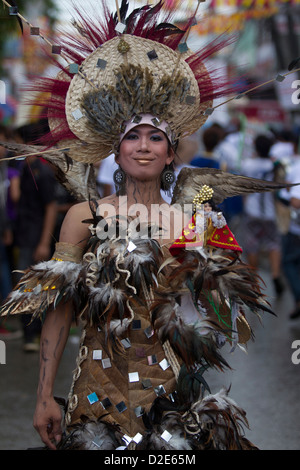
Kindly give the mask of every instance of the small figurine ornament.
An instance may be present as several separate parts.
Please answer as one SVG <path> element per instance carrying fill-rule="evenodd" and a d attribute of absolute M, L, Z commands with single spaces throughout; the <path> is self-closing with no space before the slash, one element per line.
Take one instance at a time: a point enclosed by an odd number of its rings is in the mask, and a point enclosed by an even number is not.
<path fill-rule="evenodd" d="M 213 202 L 214 189 L 204 184 L 200 190 L 194 198 L 193 202 L 194 212 L 192 217 L 187 226 L 183 230 L 181 235 L 173 244 L 170 248 L 170 251 L 173 256 L 178 256 L 181 250 L 186 249 L 200 249 L 205 255 L 205 248 L 210 248 L 228 250 L 242 252 L 242 249 L 239 245 L 227 224 L 226 219 Z"/>

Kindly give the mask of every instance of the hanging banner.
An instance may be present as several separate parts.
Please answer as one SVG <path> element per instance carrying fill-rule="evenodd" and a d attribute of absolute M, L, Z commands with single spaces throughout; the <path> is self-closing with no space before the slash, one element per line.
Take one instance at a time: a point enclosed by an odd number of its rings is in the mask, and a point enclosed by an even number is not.
<path fill-rule="evenodd" d="M 300 0 L 207 0 L 202 2 L 206 6 L 214 10 L 218 10 L 227 8 L 242 9 L 248 9 L 252 8 L 257 9 L 263 8 L 278 7 L 289 4 L 292 5 L 300 5 Z M 182 0 L 164 0 L 164 8 L 171 11 L 179 8 L 183 6 Z M 186 0 L 184 3 L 184 8 L 188 10 L 192 10 L 196 8 L 198 1 L 196 0 Z"/>
<path fill-rule="evenodd" d="M 286 5 L 288 4 L 293 5 L 300 4 L 300 0 L 211 0 L 209 6 L 214 9 L 221 9 L 225 7 L 239 8 L 258 8 L 256 9 L 267 7 L 265 8 Z"/>
<path fill-rule="evenodd" d="M 247 21 L 252 20 L 258 20 L 268 18 L 279 13 L 281 5 L 300 5 L 300 0 L 207 0 L 201 3 L 207 7 L 199 17 L 197 25 L 193 26 L 193 32 L 199 35 L 230 33 L 243 30 Z M 182 0 L 164 0 L 164 7 L 170 11 L 180 9 L 183 4 Z M 184 2 L 184 10 L 186 14 L 193 14 L 198 3 L 198 0 L 188 0 Z"/>
<path fill-rule="evenodd" d="M 243 11 L 239 11 L 235 13 L 230 15 L 220 14 L 215 14 L 204 17 L 193 27 L 193 31 L 200 35 L 212 34 L 221 34 L 225 32 L 231 33 L 243 30 L 246 22 L 250 20 L 259 20 L 264 18 L 268 18 L 278 13 L 280 8 L 274 7 L 272 8 L 266 8 L 254 9 Z"/>

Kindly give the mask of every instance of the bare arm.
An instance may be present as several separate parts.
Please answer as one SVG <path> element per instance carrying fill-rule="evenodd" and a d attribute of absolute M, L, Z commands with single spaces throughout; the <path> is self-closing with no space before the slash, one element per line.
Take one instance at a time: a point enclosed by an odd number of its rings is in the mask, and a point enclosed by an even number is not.
<path fill-rule="evenodd" d="M 62 434 L 61 423 L 62 416 L 59 405 L 55 402 L 53 394 L 55 379 L 61 358 L 67 341 L 72 320 L 73 305 L 70 300 L 68 303 L 62 303 L 54 310 L 49 310 L 42 328 L 41 338 L 40 359 L 40 370 L 37 394 L 37 401 L 34 419 L 34 426 L 40 435 L 43 442 L 51 449 L 56 449 L 56 445 L 61 439 Z M 90 216 L 86 204 L 80 204 L 71 208 L 66 217 L 61 230 L 60 241 L 78 245 L 83 247 L 88 236 L 88 228 L 80 222 Z"/>
<path fill-rule="evenodd" d="M 58 367 L 67 341 L 72 319 L 72 302 L 66 304 L 61 304 L 56 310 L 48 312 L 42 329 L 40 355 L 40 373 L 37 394 L 37 403 L 34 418 L 34 426 L 40 435 L 43 442 L 51 449 L 55 449 L 56 447 L 53 441 L 57 444 L 61 439 L 62 432 L 61 425 L 61 411 L 59 405 L 54 401 L 53 391 L 54 383 Z"/>

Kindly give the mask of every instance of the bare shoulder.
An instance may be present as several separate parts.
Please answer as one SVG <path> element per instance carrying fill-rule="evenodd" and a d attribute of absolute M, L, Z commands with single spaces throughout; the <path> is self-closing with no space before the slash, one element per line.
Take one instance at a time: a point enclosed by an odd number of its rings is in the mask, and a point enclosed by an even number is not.
<path fill-rule="evenodd" d="M 67 213 L 64 220 L 61 228 L 60 237 L 60 241 L 69 243 L 74 244 L 80 246 L 84 246 L 90 234 L 88 229 L 89 225 L 88 223 L 84 223 L 83 221 L 91 218 L 91 210 L 88 201 L 79 203 L 72 206 Z"/>
<path fill-rule="evenodd" d="M 61 230 L 60 235 L 60 241 L 77 245 L 83 247 L 85 246 L 90 235 L 89 227 L 90 223 L 84 223 L 84 221 L 92 218 L 92 213 L 89 202 L 85 201 L 74 205 L 70 208 L 64 219 Z M 115 196 L 109 196 L 98 200 L 97 203 L 99 205 L 108 203 L 113 204 L 115 203 Z"/>

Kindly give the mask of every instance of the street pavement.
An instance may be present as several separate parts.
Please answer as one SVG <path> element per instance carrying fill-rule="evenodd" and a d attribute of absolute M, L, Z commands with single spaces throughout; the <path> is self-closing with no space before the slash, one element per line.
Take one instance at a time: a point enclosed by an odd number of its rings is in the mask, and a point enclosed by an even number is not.
<path fill-rule="evenodd" d="M 292 347 L 293 342 L 300 339 L 300 319 L 290 321 L 289 314 L 293 307 L 293 302 L 288 287 L 280 299 L 276 298 L 267 270 L 263 270 L 261 274 L 265 281 L 267 295 L 277 316 L 262 314 L 260 322 L 255 315 L 250 314 L 250 321 L 255 333 L 255 341 L 249 343 L 246 352 L 238 349 L 231 354 L 229 345 L 223 348 L 223 354 L 233 369 L 224 373 L 214 370 L 207 372 L 205 376 L 213 394 L 223 386 L 227 387 L 231 386 L 230 395 L 246 412 L 250 428 L 245 430 L 246 437 L 262 450 L 300 450 L 300 365 L 292 363 L 292 354 L 296 352 Z M 41 442 L 32 425 L 36 395 L 39 362 L 38 353 L 24 353 L 22 349 L 22 339 L 6 341 L 6 364 L 0 364 L 0 450 L 22 450 L 41 446 Z M 69 391 L 76 358 L 80 332 L 76 331 L 68 340 L 56 381 L 55 395 L 66 398 Z"/>

